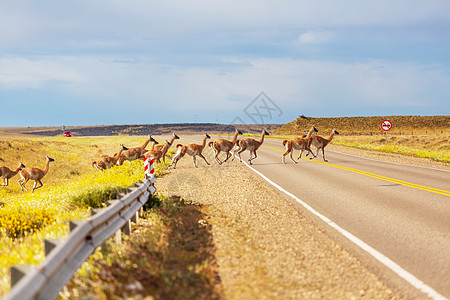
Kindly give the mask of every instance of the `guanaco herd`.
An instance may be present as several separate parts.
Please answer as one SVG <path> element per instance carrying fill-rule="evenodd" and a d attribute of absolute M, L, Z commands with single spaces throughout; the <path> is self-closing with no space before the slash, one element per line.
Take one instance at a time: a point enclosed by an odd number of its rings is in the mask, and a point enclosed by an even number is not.
<path fill-rule="evenodd" d="M 194 166 L 197 167 L 196 155 L 204 160 L 208 166 L 210 165 L 202 153 L 206 145 L 207 139 L 212 138 L 207 134 L 205 134 L 201 144 L 192 143 L 187 145 L 177 144 L 175 148 L 177 149 L 173 157 L 167 154 L 175 139 L 180 139 L 174 132 L 169 141 L 166 140 L 164 144 L 159 144 L 154 138 L 149 135 L 147 140 L 140 147 L 128 148 L 121 144 L 119 151 L 112 156 L 104 156 L 97 160 L 92 162 L 92 166 L 102 172 L 116 165 L 121 165 L 126 161 L 130 161 L 152 157 L 159 163 L 162 159 L 165 165 L 165 157 L 171 160 L 169 167 L 173 166 L 175 169 L 179 160 L 187 154 L 192 157 Z M 264 142 L 264 137 L 270 133 L 263 129 L 259 140 L 247 137 L 238 140 L 238 135 L 243 134 L 237 128 L 231 141 L 226 139 L 219 139 L 209 142 L 208 145 L 214 153 L 214 158 L 219 165 L 223 165 L 232 155 L 234 160 L 237 156 L 242 163 L 241 153 L 248 149 L 250 153 L 248 161 L 251 165 L 253 160 L 257 158 L 256 152 Z M 306 134 L 292 139 L 286 139 L 281 142 L 286 149 L 282 156 L 282 163 L 286 164 L 285 157 L 288 155 L 295 164 L 301 157 L 303 152 L 307 151 L 306 156 L 311 155 L 310 159 L 315 158 L 322 150 L 322 158 L 326 163 L 324 149 L 331 141 L 335 134 L 339 134 L 334 128 L 329 136 L 325 138 L 315 134 L 319 131 L 313 125 Z M 21 161 L 14 171 L 5 166 L 0 166 L 0 176 L 3 180 L 3 186 L 8 186 L 8 181 L 18 173 L 21 178 L 17 181 L 23 191 L 28 191 L 24 185 L 30 180 L 34 180 L 33 191 L 43 186 L 42 180 L 49 170 L 49 163 L 55 160 L 46 155 L 46 161 L 44 169 L 26 167 Z M 299 150 L 300 154 L 296 161 L 293 157 L 294 150 Z M 226 155 L 225 159 L 221 161 L 218 156 L 223 151 Z M 310 147 L 312 144 L 317 150 L 316 154 L 313 153 Z M 151 149 L 147 151 L 146 147 L 152 141 Z"/>

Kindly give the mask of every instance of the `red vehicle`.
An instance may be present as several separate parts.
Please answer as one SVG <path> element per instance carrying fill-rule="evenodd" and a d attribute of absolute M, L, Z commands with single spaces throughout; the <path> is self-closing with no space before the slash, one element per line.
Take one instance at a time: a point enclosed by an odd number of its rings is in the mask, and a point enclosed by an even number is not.
<path fill-rule="evenodd" d="M 64 131 L 63 135 L 65 136 L 63 137 L 71 137 L 71 135 L 70 131 Z"/>

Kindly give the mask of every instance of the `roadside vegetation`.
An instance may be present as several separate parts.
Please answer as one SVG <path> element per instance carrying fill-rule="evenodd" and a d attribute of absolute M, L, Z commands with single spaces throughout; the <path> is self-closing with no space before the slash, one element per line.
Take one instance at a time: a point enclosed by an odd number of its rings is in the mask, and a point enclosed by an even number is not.
<path fill-rule="evenodd" d="M 215 249 L 211 232 L 211 226 L 207 223 L 203 206 L 176 196 L 158 195 L 149 201 L 144 214 L 145 221 L 134 227 L 133 235 L 124 237 L 122 245 L 117 245 L 111 240 L 100 247 L 95 252 L 77 273 L 60 294 L 60 299 L 143 299 L 150 295 L 152 299 L 221 299 L 222 292 L 215 261 Z"/>
<path fill-rule="evenodd" d="M 9 139 L 0 141 L 0 165 L 6 165 L 12 169 L 21 161 L 28 167 L 44 168 L 46 154 L 55 159 L 50 165 L 50 170 L 43 180 L 44 186 L 33 193 L 22 191 L 17 181 L 21 177 L 17 175 L 10 180 L 9 186 L 0 186 L 0 296 L 4 295 L 9 289 L 10 283 L 9 268 L 14 265 L 28 264 L 35 265 L 40 263 L 44 258 L 44 239 L 64 238 L 69 232 L 69 220 L 85 219 L 89 217 L 91 208 L 104 207 L 107 200 L 118 198 L 116 194 L 122 192 L 143 178 L 143 166 L 141 160 L 135 161 L 111 168 L 102 173 L 91 166 L 92 162 L 105 154 L 112 155 L 119 150 L 119 145 L 123 143 L 132 147 L 141 145 L 147 137 L 79 138 L 55 138 L 18 139 Z M 163 174 L 165 167 L 157 165 L 156 169 L 159 175 Z M 30 181 L 26 184 L 30 191 L 34 181 Z"/>

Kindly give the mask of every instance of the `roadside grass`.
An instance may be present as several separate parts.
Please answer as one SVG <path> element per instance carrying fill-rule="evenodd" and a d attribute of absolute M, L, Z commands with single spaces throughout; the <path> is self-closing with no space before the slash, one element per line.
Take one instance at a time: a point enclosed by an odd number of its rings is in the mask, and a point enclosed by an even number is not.
<path fill-rule="evenodd" d="M 149 296 L 153 299 L 218 299 L 223 298 L 215 260 L 215 248 L 211 232 L 211 227 L 207 222 L 202 206 L 193 202 L 187 201 L 179 197 L 158 194 L 149 201 L 153 206 L 148 206 L 144 216 L 146 221 L 136 226 L 133 235 L 124 237 L 123 245 L 117 245 L 110 241 L 99 248 L 81 268 L 60 294 L 60 299 L 85 299 L 89 298 L 102 299 L 143 299 Z"/>
<path fill-rule="evenodd" d="M 44 239 L 55 238 L 62 238 L 68 234 L 68 224 L 70 220 L 89 218 L 91 207 L 103 207 L 106 200 L 114 198 L 117 193 L 126 189 L 143 178 L 143 168 L 142 161 L 125 162 L 122 166 L 110 168 L 102 174 L 91 166 L 92 161 L 100 157 L 104 153 L 111 155 L 117 150 L 120 143 L 127 143 L 132 147 L 141 145 L 145 139 L 140 137 L 115 137 L 113 138 L 76 138 L 61 140 L 61 138 L 47 138 L 28 140 L 14 140 L 0 141 L 0 149 L 1 165 L 13 165 L 12 161 L 22 161 L 28 166 L 38 166 L 42 169 L 45 155 L 49 155 L 56 160 L 50 164 L 50 171 L 43 179 L 44 186 L 33 193 L 22 192 L 17 182 L 18 177 L 13 177 L 9 186 L 0 187 L 0 297 L 9 290 L 10 281 L 9 274 L 10 267 L 16 264 L 39 264 L 44 258 L 43 245 Z M 161 175 L 165 169 L 156 165 L 157 173 Z M 31 191 L 32 182 L 28 182 L 28 187 Z"/>

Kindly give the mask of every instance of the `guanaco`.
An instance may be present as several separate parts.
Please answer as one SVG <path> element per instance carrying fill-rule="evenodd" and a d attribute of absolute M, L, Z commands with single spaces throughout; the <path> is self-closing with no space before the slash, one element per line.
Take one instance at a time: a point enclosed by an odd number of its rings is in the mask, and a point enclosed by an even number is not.
<path fill-rule="evenodd" d="M 198 168 L 197 167 L 196 161 L 196 157 L 197 155 L 204 159 L 207 165 L 210 165 L 202 153 L 203 150 L 206 145 L 206 140 L 212 138 L 206 133 L 204 136 L 201 144 L 195 144 L 193 143 L 186 146 L 184 146 L 181 144 L 176 145 L 177 151 L 173 158 L 169 167 L 173 165 L 175 170 L 176 166 L 176 165 L 180 158 L 181 159 L 186 153 L 189 155 L 193 157 L 193 161 L 194 167 Z"/>
<path fill-rule="evenodd" d="M 165 146 L 167 145 L 158 145 L 154 148 L 157 150 L 163 150 L 162 158 L 164 163 L 165 166 L 166 164 L 165 159 L 166 155 L 169 159 L 172 159 L 170 155 L 167 154 L 168 151 L 173 143 L 175 139 L 181 139 L 174 133 L 173 133 L 171 138 L 168 142 L 168 147 Z"/>
<path fill-rule="evenodd" d="M 238 142 L 239 149 L 236 150 L 238 157 L 239 155 L 240 162 L 242 162 L 241 155 L 240 155 L 243 151 L 248 150 L 250 151 L 249 158 L 249 164 L 252 164 L 252 160 L 256 159 L 257 157 L 256 151 L 257 151 L 262 144 L 263 144 L 265 135 L 269 135 L 269 133 L 265 130 L 263 130 L 260 137 L 259 141 L 256 140 L 252 138 L 247 137 L 240 140 Z M 233 159 L 234 161 L 234 156 Z"/>
<path fill-rule="evenodd" d="M 13 177 L 21 170 L 26 167 L 25 166 L 22 162 L 19 162 L 19 164 L 17 168 L 14 171 L 5 166 L 0 167 L 0 178 L 3 178 L 3 186 L 8 186 L 8 181 Z"/>
<path fill-rule="evenodd" d="M 24 168 L 19 171 L 19 173 L 21 177 L 22 178 L 18 180 L 18 182 L 21 187 L 23 191 L 28 191 L 25 186 L 25 185 L 30 179 L 35 181 L 33 187 L 32 192 L 34 192 L 34 190 L 39 188 L 43 186 L 42 180 L 44 176 L 48 173 L 49 167 L 50 162 L 53 162 L 55 160 L 46 155 L 46 163 L 44 169 L 44 170 L 37 168 L 29 167 L 31 168 Z M 37 186 L 37 183 L 41 184 L 39 185 L 41 186 Z"/>
<path fill-rule="evenodd" d="M 301 150 L 298 160 L 301 158 L 303 151 L 308 151 L 312 153 L 310 154 L 313 154 L 310 148 L 311 141 L 311 137 L 313 132 L 318 132 L 318 130 L 313 125 L 306 136 L 304 135 L 301 137 L 297 137 L 293 139 L 289 140 L 283 140 L 282 143 L 286 148 L 286 150 L 282 155 L 282 162 L 285 163 L 285 156 L 289 154 L 291 159 L 294 163 L 298 163 L 293 158 L 293 150 Z"/>
<path fill-rule="evenodd" d="M 152 157 L 159 163 L 161 162 L 161 158 L 163 158 L 168 150 L 170 148 L 171 144 L 167 139 L 164 145 L 157 145 L 163 147 L 152 147 L 152 149 L 144 153 L 144 158 L 147 158 Z"/>
<path fill-rule="evenodd" d="M 237 129 L 236 130 L 232 140 L 231 141 L 224 139 L 218 139 L 213 142 L 209 142 L 209 144 L 208 144 L 212 149 L 215 155 L 215 159 L 219 164 L 220 165 L 225 162 L 232 156 L 231 151 L 235 145 L 237 140 L 237 136 L 243 133 Z M 218 158 L 218 154 L 222 151 L 226 153 L 226 158 L 222 161 Z"/>
<path fill-rule="evenodd" d="M 317 154 L 310 158 L 311 159 L 318 156 L 320 148 L 322 151 L 323 160 L 326 162 L 329 161 L 325 159 L 324 152 L 324 148 L 330 143 L 333 138 L 335 134 L 339 135 L 339 131 L 338 133 L 336 129 L 333 129 L 330 134 L 327 138 L 321 137 L 323 136 L 318 136 L 316 135 L 311 138 L 311 144 L 315 147 L 317 148 Z"/>
<path fill-rule="evenodd" d="M 144 144 L 139 147 L 131 148 L 122 152 L 120 156 L 118 158 L 117 165 L 122 165 L 125 160 L 130 161 L 136 160 L 137 159 L 144 156 L 143 155 L 144 151 L 149 142 L 151 141 L 155 142 L 156 140 L 148 134 L 148 138 L 144 143 Z"/>
<path fill-rule="evenodd" d="M 153 139 L 152 145 L 150 150 L 146 149 L 144 149 L 144 151 L 142 153 L 141 157 L 138 158 L 140 159 L 144 159 L 145 157 L 145 153 L 146 153 L 151 150 L 154 150 L 156 145 L 160 144 L 159 143 L 158 141 L 154 140 Z"/>
<path fill-rule="evenodd" d="M 127 150 L 129 149 L 122 144 L 121 143 L 121 148 L 119 152 L 114 154 L 112 157 L 108 156 L 104 156 L 101 158 L 97 160 L 92 163 L 92 166 L 96 168 L 101 172 L 105 170 L 110 168 L 116 164 L 120 156 L 123 151 Z"/>

